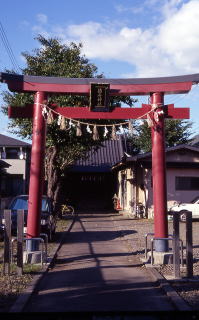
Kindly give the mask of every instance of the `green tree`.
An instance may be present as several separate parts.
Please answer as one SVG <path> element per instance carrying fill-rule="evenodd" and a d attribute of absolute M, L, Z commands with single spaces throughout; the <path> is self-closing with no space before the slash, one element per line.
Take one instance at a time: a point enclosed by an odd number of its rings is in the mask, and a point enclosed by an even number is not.
<path fill-rule="evenodd" d="M 185 144 L 190 142 L 191 140 L 190 136 L 192 135 L 192 131 L 191 130 L 192 124 L 190 121 L 184 120 L 174 120 L 166 119 L 165 122 L 165 146 L 168 147 L 176 146 L 180 144 Z M 131 144 L 132 148 L 138 152 L 150 152 L 152 147 L 151 144 L 151 129 L 148 125 L 147 121 L 145 120 L 141 123 L 135 122 L 134 125 L 134 136 L 128 139 Z"/>
<path fill-rule="evenodd" d="M 70 45 L 62 44 L 60 40 L 55 38 L 51 38 L 47 39 L 40 35 L 35 39 L 39 41 L 40 47 L 34 50 L 32 55 L 27 52 L 21 53 L 26 60 L 27 66 L 22 71 L 23 74 L 42 76 L 54 76 L 76 78 L 101 78 L 102 74 L 97 73 L 97 67 L 88 60 L 85 56 L 81 54 L 82 46 L 81 44 L 70 43 Z M 76 136 L 75 127 L 68 131 L 60 130 L 56 120 L 50 125 L 48 126 L 47 135 L 45 172 L 48 185 L 47 191 L 48 195 L 54 199 L 55 210 L 58 209 L 61 184 L 61 178 L 65 173 L 66 167 L 77 159 L 85 155 L 85 152 L 94 145 L 98 145 L 103 139 L 102 132 L 99 131 L 100 141 L 93 141 L 91 134 L 86 132 L 81 136 Z M 89 97 L 85 96 L 59 95 L 53 94 L 48 97 L 48 102 L 57 103 L 60 107 L 67 106 L 84 106 L 89 105 Z M 25 119 L 11 119 L 9 126 L 11 132 L 16 134 L 21 137 L 26 138 L 31 138 L 32 130 L 32 121 Z M 8 105 L 22 106 L 26 103 L 33 103 L 34 95 L 27 93 L 11 93 L 7 91 L 4 94 L 4 102 Z M 124 102 L 132 107 L 134 101 L 129 97 L 117 97 L 111 100 L 111 105 L 120 102 Z M 7 113 L 7 107 L 3 108 L 4 113 Z M 107 123 L 112 123 L 111 121 L 107 120 Z"/>

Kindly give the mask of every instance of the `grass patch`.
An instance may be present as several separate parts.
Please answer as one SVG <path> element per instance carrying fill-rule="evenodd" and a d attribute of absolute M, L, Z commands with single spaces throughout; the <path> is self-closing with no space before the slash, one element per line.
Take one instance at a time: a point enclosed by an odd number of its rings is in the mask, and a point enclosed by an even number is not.
<path fill-rule="evenodd" d="M 66 229 L 68 225 L 71 220 L 72 219 L 63 219 L 65 218 L 57 220 L 56 228 L 56 232 L 62 232 L 66 231 Z"/>
<path fill-rule="evenodd" d="M 41 271 L 42 269 L 41 265 L 28 264 L 24 264 L 23 266 L 23 270 L 24 274 L 34 274 Z M 10 275 L 16 274 L 17 270 L 17 265 L 13 263 L 13 264 L 10 265 Z M 1 262 L 0 267 L 0 272 L 2 276 L 3 273 L 3 265 Z"/>
<path fill-rule="evenodd" d="M 41 265 L 28 264 L 24 264 L 23 269 L 25 275 L 25 273 L 28 274 L 26 273 L 30 274 L 34 274 L 40 272 L 42 269 Z"/>

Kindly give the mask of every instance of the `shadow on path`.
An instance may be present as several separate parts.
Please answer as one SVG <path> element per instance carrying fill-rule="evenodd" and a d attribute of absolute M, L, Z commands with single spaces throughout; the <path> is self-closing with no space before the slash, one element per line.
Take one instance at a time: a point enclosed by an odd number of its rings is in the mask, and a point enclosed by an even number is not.
<path fill-rule="evenodd" d="M 133 234 L 137 231 L 131 230 L 124 230 L 120 231 L 116 230 L 112 217 L 105 215 L 93 215 L 92 218 L 88 214 L 88 219 L 77 216 L 59 251 L 55 265 L 46 275 L 41 282 L 36 293 L 32 298 L 24 311 L 31 312 L 94 312 L 109 311 L 114 312 L 125 311 L 149 311 L 174 310 L 169 300 L 156 285 L 149 276 L 146 269 L 141 264 L 137 257 L 128 252 L 127 248 L 122 240 L 122 235 L 128 235 Z M 102 222 L 100 222 L 101 216 L 103 217 Z"/>

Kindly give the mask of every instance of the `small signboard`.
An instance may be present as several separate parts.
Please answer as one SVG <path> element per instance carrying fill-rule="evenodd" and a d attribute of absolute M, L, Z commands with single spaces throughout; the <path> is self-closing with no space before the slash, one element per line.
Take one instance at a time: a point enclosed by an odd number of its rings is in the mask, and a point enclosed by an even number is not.
<path fill-rule="evenodd" d="M 109 96 L 110 84 L 104 83 L 91 83 L 90 86 L 90 107 L 91 111 L 98 111 L 96 112 L 103 111 L 101 112 L 109 111 Z"/>

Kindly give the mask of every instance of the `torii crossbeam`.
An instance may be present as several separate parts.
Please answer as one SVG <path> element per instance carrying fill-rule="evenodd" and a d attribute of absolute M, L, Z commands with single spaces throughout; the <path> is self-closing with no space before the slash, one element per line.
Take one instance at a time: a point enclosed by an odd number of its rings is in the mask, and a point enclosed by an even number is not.
<path fill-rule="evenodd" d="M 50 106 L 58 113 L 66 117 L 77 119 L 135 119 L 144 115 L 151 110 L 150 115 L 153 124 L 152 129 L 152 163 L 153 185 L 154 221 L 155 238 L 168 238 L 166 179 L 164 132 L 164 118 L 179 119 L 189 119 L 189 108 L 174 108 L 173 103 L 164 107 L 164 94 L 177 94 L 188 93 L 191 89 L 193 84 L 199 83 L 199 74 L 170 77 L 126 79 L 93 79 L 48 77 L 21 75 L 0 73 L 0 81 L 7 83 L 9 90 L 16 92 L 30 92 L 35 94 L 34 105 L 27 105 L 24 107 L 9 107 L 9 116 L 14 117 L 33 118 L 33 131 L 31 161 L 29 195 L 28 218 L 27 233 L 30 238 L 38 237 L 40 228 L 40 217 L 42 193 L 43 167 L 45 144 L 45 131 L 46 126 L 41 106 L 46 99 L 47 95 L 56 93 L 60 94 L 89 95 L 91 82 L 100 84 L 104 83 L 109 84 L 110 89 L 109 92 L 110 96 L 150 95 L 150 105 L 143 104 L 141 108 L 116 108 L 108 112 L 93 112 L 87 107 L 72 107 L 60 108 L 56 105 Z M 156 245 L 156 251 L 167 251 L 167 243 L 163 240 L 159 240 Z"/>

